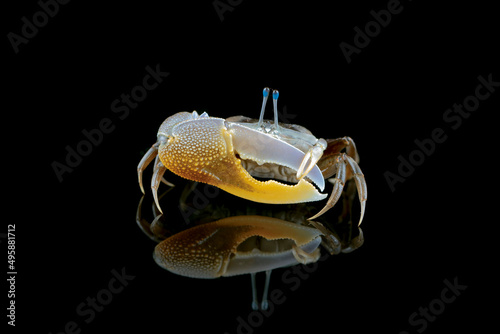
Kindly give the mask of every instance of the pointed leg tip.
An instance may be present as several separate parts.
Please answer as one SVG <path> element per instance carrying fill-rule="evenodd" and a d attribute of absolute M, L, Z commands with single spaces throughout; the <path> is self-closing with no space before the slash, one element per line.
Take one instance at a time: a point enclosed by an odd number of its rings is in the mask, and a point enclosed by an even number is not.
<path fill-rule="evenodd" d="M 142 173 L 140 172 L 138 172 L 138 182 L 140 189 L 143 194 L 145 194 L 145 191 L 143 186 L 142 177 Z"/>
<path fill-rule="evenodd" d="M 308 220 L 313 220 L 317 218 L 322 215 L 322 212 L 321 211 L 319 212 L 313 216 L 309 218 L 306 219 Z"/>
<path fill-rule="evenodd" d="M 362 201 L 361 205 L 361 209 L 360 218 L 358 223 L 358 227 L 360 226 L 364 217 L 365 211 L 366 201 Z"/>
<path fill-rule="evenodd" d="M 162 215 L 163 213 L 163 212 L 159 203 L 158 197 L 156 192 L 153 193 L 155 203 L 157 208 L 160 212 Z"/>
<path fill-rule="evenodd" d="M 162 177 L 161 181 L 165 184 L 171 187 L 175 187 L 175 184 L 172 183 L 168 181 L 164 178 Z"/>

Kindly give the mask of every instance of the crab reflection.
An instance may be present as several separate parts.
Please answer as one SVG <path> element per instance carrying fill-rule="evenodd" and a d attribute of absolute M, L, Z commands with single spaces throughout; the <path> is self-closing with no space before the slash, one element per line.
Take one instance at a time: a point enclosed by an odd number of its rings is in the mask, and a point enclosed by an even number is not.
<path fill-rule="evenodd" d="M 364 240 L 362 230 L 357 226 L 352 224 L 351 215 L 351 205 L 355 196 L 355 190 L 352 184 L 348 184 L 342 196 L 343 207 L 335 222 L 329 222 L 323 218 L 323 222 L 307 220 L 311 212 L 317 209 L 313 206 L 304 204 L 290 205 L 279 211 L 270 211 L 269 206 L 259 207 L 253 203 L 250 207 L 246 201 L 244 207 L 209 204 L 185 218 L 190 218 L 179 224 L 158 212 L 156 205 L 152 204 L 153 219 L 150 224 L 142 215 L 143 196 L 139 202 L 136 220 L 138 225 L 145 234 L 157 243 L 153 255 L 155 262 L 161 267 L 175 274 L 195 278 L 213 278 L 247 274 L 251 274 L 252 292 L 252 309 L 267 308 L 267 295 L 272 269 L 316 262 L 320 258 L 321 246 L 331 254 L 348 253 L 360 247 Z M 196 189 L 196 183 L 186 185 L 180 197 L 179 210 L 189 207 L 190 199 Z M 259 272 L 266 272 L 266 277 L 262 301 L 258 304 L 255 274 Z M 167 197 L 168 191 L 159 198 Z M 228 203 L 223 200 L 218 203 Z"/>

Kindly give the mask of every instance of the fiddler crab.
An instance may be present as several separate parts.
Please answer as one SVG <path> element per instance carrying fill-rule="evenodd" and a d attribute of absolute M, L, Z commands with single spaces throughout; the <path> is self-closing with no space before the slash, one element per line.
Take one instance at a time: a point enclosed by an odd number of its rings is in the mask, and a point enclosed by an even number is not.
<path fill-rule="evenodd" d="M 333 139 L 317 139 L 309 130 L 299 125 L 278 123 L 277 101 L 280 92 L 273 89 L 274 123 L 263 119 L 270 88 L 264 88 L 262 106 L 259 121 L 243 116 L 234 116 L 226 119 L 209 116 L 205 111 L 200 115 L 196 112 L 180 112 L 169 117 L 161 124 L 157 134 L 157 141 L 147 152 L 141 160 L 137 168 L 140 187 L 143 194 L 142 175 L 146 167 L 154 160 L 154 171 L 151 183 L 151 187 L 156 204 L 161 212 L 157 192 L 161 182 L 173 186 L 162 177 L 167 169 L 183 178 L 212 185 L 241 198 L 262 203 L 283 204 L 298 203 L 323 200 L 328 196 L 319 192 L 324 190 L 326 178 L 334 185 L 332 192 L 324 208 L 308 219 L 314 219 L 323 214 L 336 204 L 346 181 L 354 178 L 356 184 L 361 210 L 358 226 L 364 217 L 367 194 L 365 178 L 358 165 L 359 157 L 354 142 L 348 137 Z M 252 176 L 267 179 L 261 182 Z M 287 184 L 278 181 L 284 181 L 292 184 Z"/>

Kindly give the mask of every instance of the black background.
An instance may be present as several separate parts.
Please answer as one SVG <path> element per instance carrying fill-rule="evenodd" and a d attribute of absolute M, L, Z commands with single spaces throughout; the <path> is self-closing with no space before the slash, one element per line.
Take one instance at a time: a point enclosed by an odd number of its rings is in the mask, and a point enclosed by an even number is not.
<path fill-rule="evenodd" d="M 402 11 L 348 63 L 339 46 L 342 41 L 353 45 L 356 25 L 362 29 L 373 18 L 369 13 L 387 8 L 387 1 L 327 3 L 243 1 L 224 13 L 222 22 L 211 0 L 201 3 L 181 2 L 93 3 L 73 1 L 59 7 L 59 12 L 15 53 L 8 39 L 4 37 L 7 70 L 4 111 L 13 118 L 4 117 L 4 175 L 8 200 L 5 224 L 16 223 L 16 330 L 30 328 L 41 333 L 61 333 L 68 322 L 75 321 L 82 333 L 123 332 L 138 325 L 141 333 L 175 331 L 237 333 L 238 317 L 246 319 L 251 312 L 249 276 L 205 280 L 179 277 L 156 266 L 151 256 L 154 245 L 135 225 L 135 213 L 141 194 L 137 184 L 136 167 L 144 152 L 155 142 L 157 129 L 165 118 L 179 111 L 207 111 L 211 116 L 226 117 L 239 114 L 258 118 L 264 86 L 280 89 L 279 107 L 295 118 L 291 121 L 308 127 L 318 138 L 352 137 L 357 145 L 369 192 L 364 222 L 365 244 L 353 253 L 338 255 L 321 264 L 294 292 L 282 280 L 283 268 L 272 275 L 271 288 L 280 288 L 287 298 L 253 332 L 292 331 L 305 324 L 309 331 L 411 333 L 424 327 L 410 325 L 408 317 L 441 296 L 445 278 L 467 286 L 466 290 L 425 328 L 425 333 L 451 332 L 468 326 L 479 333 L 491 319 L 494 269 L 493 244 L 496 206 L 487 204 L 490 195 L 486 192 L 496 181 L 494 139 L 500 87 L 454 131 L 442 118 L 445 111 L 474 93 L 480 75 L 500 81 L 498 42 L 498 19 L 489 5 L 452 3 L 438 5 L 430 1 L 401 1 Z M 443 128 L 448 138 L 392 192 L 383 174 L 389 171 L 397 174 L 399 154 L 406 158 L 416 149 L 415 140 L 429 138 L 435 128 Z M 55 161 L 64 163 L 67 144 L 74 149 L 84 137 L 81 130 L 96 129 L 103 118 L 110 118 L 114 128 L 60 183 L 51 165 Z M 171 74 L 122 120 L 111 110 L 111 103 L 142 83 L 146 66 L 157 67 Z M 76 311 L 78 305 L 107 286 L 115 269 L 136 277 L 88 324 Z M 5 11 L 5 37 L 10 31 L 20 35 L 24 16 L 30 20 L 40 8 L 36 1 L 25 1 L 22 6 Z M 175 182 L 180 180 L 168 172 L 166 178 Z M 151 176 L 151 167 L 145 174 L 146 186 Z M 148 214 L 152 194 L 146 193 Z"/>

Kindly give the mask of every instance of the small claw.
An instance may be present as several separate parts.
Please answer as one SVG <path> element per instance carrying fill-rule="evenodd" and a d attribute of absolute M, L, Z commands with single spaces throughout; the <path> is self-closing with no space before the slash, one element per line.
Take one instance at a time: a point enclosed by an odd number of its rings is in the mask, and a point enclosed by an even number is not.
<path fill-rule="evenodd" d="M 146 153 L 143 157 L 139 163 L 137 167 L 138 176 L 138 180 L 140 188 L 143 194 L 145 194 L 145 193 L 142 181 L 142 176 L 143 172 L 153 159 L 157 156 L 158 152 L 158 143 L 155 143 Z"/>
<path fill-rule="evenodd" d="M 344 160 L 345 154 L 343 154 L 337 158 L 336 166 L 337 172 L 335 178 L 327 180 L 335 185 L 332 192 L 325 206 L 322 210 L 312 217 L 308 218 L 308 220 L 316 219 L 327 211 L 336 204 L 340 197 L 342 193 L 345 184 L 346 166 Z"/>
<path fill-rule="evenodd" d="M 297 170 L 297 176 L 296 174 L 297 179 L 300 179 L 307 175 L 316 165 L 319 160 L 323 154 L 323 151 L 326 149 L 327 145 L 326 141 L 323 139 L 319 139 L 317 143 L 307 152 L 302 161 L 299 168 Z M 306 167 L 307 164 L 307 169 Z"/>

